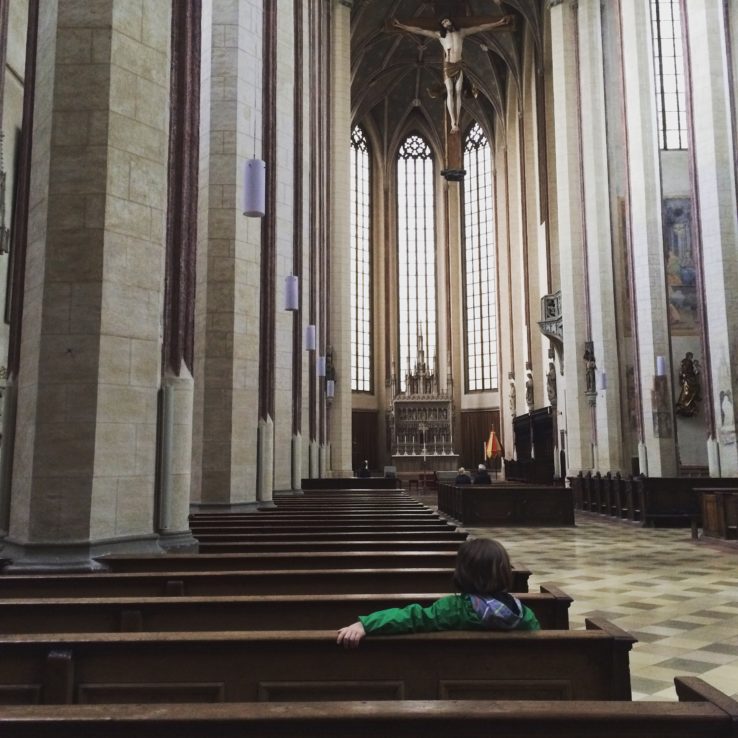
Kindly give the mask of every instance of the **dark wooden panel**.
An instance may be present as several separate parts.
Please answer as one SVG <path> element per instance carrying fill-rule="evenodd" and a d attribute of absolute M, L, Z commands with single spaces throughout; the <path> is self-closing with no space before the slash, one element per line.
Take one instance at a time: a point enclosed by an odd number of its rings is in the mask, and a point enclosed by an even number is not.
<path fill-rule="evenodd" d="M 499 410 L 470 410 L 460 412 L 460 420 L 461 440 L 459 450 L 459 465 L 472 470 L 483 461 L 483 453 L 482 444 L 488 440 L 491 430 L 494 430 L 498 438 L 501 438 L 500 427 L 500 415 Z"/>
<path fill-rule="evenodd" d="M 366 459 L 369 463 L 369 468 L 375 470 L 379 469 L 378 438 L 378 425 L 379 421 L 377 411 L 352 410 L 352 468 L 357 471 Z"/>
<path fill-rule="evenodd" d="M 155 683 L 129 684 L 125 683 L 106 683 L 102 684 L 86 683 L 78 685 L 76 702 L 80 704 L 128 704 L 191 703 L 195 702 L 214 703 L 225 701 L 225 684 L 221 682 L 202 683 L 197 681 L 188 682 L 182 680 L 165 684 Z M 191 673 L 196 675 L 196 670 Z"/>
<path fill-rule="evenodd" d="M 383 680 L 361 681 L 353 680 L 349 681 L 301 681 L 260 682 L 258 686 L 258 702 L 296 702 L 370 700 L 403 700 L 405 692 L 404 682 L 395 680 Z"/>

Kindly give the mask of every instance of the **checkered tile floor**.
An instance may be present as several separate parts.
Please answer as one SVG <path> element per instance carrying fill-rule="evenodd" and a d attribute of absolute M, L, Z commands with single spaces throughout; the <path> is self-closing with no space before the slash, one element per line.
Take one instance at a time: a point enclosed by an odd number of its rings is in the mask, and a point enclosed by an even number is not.
<path fill-rule="evenodd" d="M 580 514 L 575 528 L 520 528 L 468 529 L 473 535 L 497 538 L 506 546 L 515 565 L 531 569 L 530 591 L 547 582 L 555 584 L 574 599 L 570 609 L 570 628 L 584 628 L 584 617 L 602 616 L 638 638 L 630 657 L 633 699 L 677 700 L 673 685 L 673 676 L 696 675 L 727 694 L 738 699 L 738 548 L 724 548 L 691 542 L 689 529 L 646 529 Z"/>

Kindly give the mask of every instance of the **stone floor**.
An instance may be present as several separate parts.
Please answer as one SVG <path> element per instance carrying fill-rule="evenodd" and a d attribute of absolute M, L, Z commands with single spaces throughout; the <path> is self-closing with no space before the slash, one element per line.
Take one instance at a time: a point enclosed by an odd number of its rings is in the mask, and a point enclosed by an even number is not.
<path fill-rule="evenodd" d="M 729 695 L 738 698 L 738 548 L 693 542 L 688 529 L 649 529 L 579 514 L 575 528 L 520 528 L 468 529 L 473 536 L 495 537 L 506 546 L 515 565 L 532 570 L 531 591 L 549 581 L 574 598 L 570 611 L 570 628 L 584 628 L 584 617 L 601 616 L 638 638 L 630 657 L 633 699 L 677 700 L 673 685 L 673 676 L 695 675 Z"/>

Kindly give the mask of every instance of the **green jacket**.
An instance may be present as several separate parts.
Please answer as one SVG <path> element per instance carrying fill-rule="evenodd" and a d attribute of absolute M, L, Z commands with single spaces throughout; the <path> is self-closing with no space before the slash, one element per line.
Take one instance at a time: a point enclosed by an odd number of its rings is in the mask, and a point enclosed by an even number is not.
<path fill-rule="evenodd" d="M 426 608 L 415 603 L 402 608 L 392 608 L 375 612 L 369 615 L 358 616 L 367 634 L 400 634 L 404 633 L 455 630 L 485 630 L 494 629 L 539 630 L 540 626 L 534 613 L 524 605 L 520 604 L 522 611 L 519 622 L 512 626 L 500 626 L 496 627 L 485 622 L 475 609 L 470 596 L 465 594 L 461 595 L 454 594 L 443 597 Z"/>

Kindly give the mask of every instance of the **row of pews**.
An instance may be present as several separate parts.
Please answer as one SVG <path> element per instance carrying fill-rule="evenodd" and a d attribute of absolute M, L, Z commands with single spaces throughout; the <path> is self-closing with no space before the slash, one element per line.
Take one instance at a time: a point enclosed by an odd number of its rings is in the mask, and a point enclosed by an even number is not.
<path fill-rule="evenodd" d="M 84 574 L 0 575 L 0 735 L 5 736 L 239 736 L 441 736 L 455 730 L 473 736 L 497 734 L 569 736 L 735 736 L 738 705 L 698 679 L 676 679 L 680 703 L 630 703 L 629 653 L 636 639 L 603 619 L 586 620 L 586 630 L 569 630 L 569 597 L 551 584 L 529 593 L 529 569 L 514 570 L 515 589 L 544 627 L 538 632 L 455 632 L 367 638 L 356 651 L 335 646 L 336 630 L 365 612 L 411 602 L 429 603 L 451 590 L 455 551 L 466 535 L 397 488 L 351 488 L 349 482 L 321 488 L 314 482 L 304 495 L 279 498 L 277 509 L 246 514 L 197 514 L 190 523 L 204 553 L 151 556 L 119 555 L 101 558 L 106 571 Z"/>
<path fill-rule="evenodd" d="M 572 489 L 560 486 L 524 484 L 502 480 L 489 485 L 455 485 L 452 481 L 438 484 L 438 507 L 441 512 L 469 527 L 530 526 L 538 527 L 559 526 L 573 526 L 575 522 L 574 502 Z"/>
<path fill-rule="evenodd" d="M 580 473 L 569 479 L 574 497 L 574 503 L 577 510 L 641 524 L 650 527 L 691 527 L 692 538 L 697 538 L 699 528 L 703 528 L 709 536 L 735 539 L 738 526 L 738 480 L 734 477 L 665 477 L 623 476 L 618 473 Z"/>

